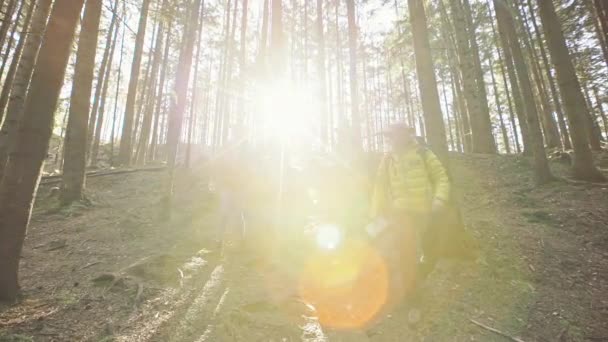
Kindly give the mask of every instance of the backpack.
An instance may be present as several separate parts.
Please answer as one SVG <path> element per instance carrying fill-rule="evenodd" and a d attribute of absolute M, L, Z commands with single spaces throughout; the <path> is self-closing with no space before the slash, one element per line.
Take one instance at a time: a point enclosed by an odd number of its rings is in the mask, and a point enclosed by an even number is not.
<path fill-rule="evenodd" d="M 476 244 L 472 236 L 468 233 L 464 224 L 460 208 L 454 196 L 454 191 L 450 191 L 450 196 L 441 212 L 431 214 L 427 227 L 421 238 L 424 257 L 434 262 L 441 258 L 471 260 L 476 258 L 477 254 Z M 429 146 L 420 142 L 417 151 L 422 160 L 428 176 L 429 172 L 427 161 L 427 154 L 433 150 Z M 450 183 L 452 183 L 452 176 L 448 169 L 443 165 L 446 170 Z"/>

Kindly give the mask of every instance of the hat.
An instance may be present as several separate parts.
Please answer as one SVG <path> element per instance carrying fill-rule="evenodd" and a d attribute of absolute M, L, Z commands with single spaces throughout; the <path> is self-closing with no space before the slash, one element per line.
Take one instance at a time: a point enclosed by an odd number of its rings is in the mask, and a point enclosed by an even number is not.
<path fill-rule="evenodd" d="M 415 130 L 406 124 L 404 123 L 395 123 L 390 125 L 380 133 L 387 136 L 406 135 L 415 135 Z"/>

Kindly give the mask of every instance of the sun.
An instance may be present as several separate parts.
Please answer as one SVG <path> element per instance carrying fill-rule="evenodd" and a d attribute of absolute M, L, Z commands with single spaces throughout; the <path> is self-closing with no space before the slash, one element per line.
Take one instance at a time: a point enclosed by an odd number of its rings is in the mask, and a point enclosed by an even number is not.
<path fill-rule="evenodd" d="M 259 86 L 254 97 L 255 109 L 253 119 L 256 123 L 261 125 L 261 135 L 264 140 L 270 140 L 277 143 L 294 147 L 299 146 L 312 146 L 319 143 L 319 121 L 320 105 L 317 99 L 317 93 L 313 87 L 297 85 L 290 81 L 280 81 L 263 86 Z"/>

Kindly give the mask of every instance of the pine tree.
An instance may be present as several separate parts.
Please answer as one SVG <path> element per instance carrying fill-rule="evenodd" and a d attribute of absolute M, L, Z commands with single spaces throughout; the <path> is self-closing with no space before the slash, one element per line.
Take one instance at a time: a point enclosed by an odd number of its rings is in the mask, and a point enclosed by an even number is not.
<path fill-rule="evenodd" d="M 76 27 L 84 0 L 55 0 L 48 24 L 48 29 L 39 52 L 39 57 L 34 70 L 28 95 L 16 142 L 12 148 L 0 186 L 0 300 L 15 300 L 19 290 L 18 278 L 19 260 L 31 213 L 34 197 L 40 177 L 41 169 L 46 156 L 52 132 L 54 115 L 67 64 Z"/>
<path fill-rule="evenodd" d="M 606 179 L 593 164 L 593 158 L 589 147 L 585 129 L 585 116 L 589 115 L 586 111 L 586 106 L 579 81 L 575 71 L 559 20 L 552 0 L 538 2 L 540 15 L 552 62 L 555 68 L 559 87 L 570 128 L 570 133 L 574 150 L 574 156 L 572 166 L 573 176 L 579 179 L 593 181 L 602 181 Z"/>
<path fill-rule="evenodd" d="M 66 205 L 83 198 L 85 176 L 87 137 L 87 129 L 94 72 L 99 26 L 102 9 L 102 0 L 87 0 L 84 12 L 78 45 L 72 90 L 70 100 L 69 114 L 66 131 L 62 185 L 60 196 L 61 204 Z"/>

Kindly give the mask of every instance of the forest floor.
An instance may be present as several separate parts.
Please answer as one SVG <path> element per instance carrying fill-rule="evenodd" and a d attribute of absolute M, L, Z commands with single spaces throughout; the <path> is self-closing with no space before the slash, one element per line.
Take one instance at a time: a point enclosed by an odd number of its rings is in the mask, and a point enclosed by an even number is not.
<path fill-rule="evenodd" d="M 21 267 L 22 298 L 17 304 L 0 306 L 0 341 L 447 341 L 572 341 L 608 341 L 608 186 L 575 184 L 561 181 L 533 188 L 528 162 L 519 156 L 471 156 L 453 155 L 453 171 L 467 227 L 479 245 L 479 258 L 471 262 L 443 261 L 424 283 L 422 294 L 423 320 L 414 327 L 407 325 L 406 310 L 401 308 L 377 318 L 374 324 L 361 330 L 339 331 L 320 325 L 313 307 L 303 302 L 294 289 L 292 275 L 267 263 L 258 263 L 236 248 L 227 248 L 221 253 L 211 239 L 218 224 L 214 196 L 209 193 L 205 174 L 182 173 L 178 178 L 174 214 L 169 222 L 158 221 L 161 172 L 147 172 L 90 178 L 87 193 L 92 205 L 77 205 L 57 211 L 48 186 L 41 187 L 24 249 Z M 553 161 L 553 169 L 560 175 L 566 175 L 566 167 Z M 477 325 L 473 321 L 498 330 L 512 337 L 507 338 Z M 608 169 L 608 156 L 599 165 Z"/>

